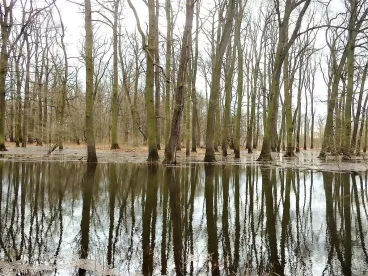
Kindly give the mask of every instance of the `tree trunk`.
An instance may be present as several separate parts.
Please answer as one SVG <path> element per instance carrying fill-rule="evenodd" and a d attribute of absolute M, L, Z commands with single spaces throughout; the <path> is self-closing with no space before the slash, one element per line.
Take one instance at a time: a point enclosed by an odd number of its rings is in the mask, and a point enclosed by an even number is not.
<path fill-rule="evenodd" d="M 43 146 L 42 133 L 43 113 L 42 93 L 44 85 L 42 82 L 44 73 L 46 73 L 47 68 L 45 68 L 46 51 L 43 51 L 42 56 L 42 60 L 40 76 L 39 76 L 37 81 L 37 85 L 38 109 L 38 119 L 37 126 L 36 143 L 37 141 L 36 146 Z"/>
<path fill-rule="evenodd" d="M 173 25 L 171 13 L 171 4 L 170 0 L 166 0 L 165 5 L 165 9 L 167 22 L 166 55 L 166 67 L 165 69 L 166 75 L 169 79 L 171 75 L 171 66 L 172 44 L 172 39 Z M 171 103 L 170 104 L 171 95 L 171 82 L 167 80 L 165 90 L 165 152 L 167 148 L 169 143 L 170 133 L 170 127 L 171 107 L 170 109 Z"/>
<path fill-rule="evenodd" d="M 304 70 L 303 64 L 304 60 L 302 55 L 300 59 L 299 70 L 298 88 L 297 105 L 298 110 L 297 114 L 297 118 L 296 137 L 296 152 L 299 153 L 300 151 L 300 143 L 301 125 L 301 98 L 302 88 L 304 80 L 305 74 L 302 74 L 303 68 Z"/>
<path fill-rule="evenodd" d="M 199 51 L 199 18 L 200 8 L 199 1 L 197 1 L 196 4 L 196 30 L 195 45 L 194 58 L 192 64 L 193 75 L 192 80 L 192 90 L 191 94 L 192 100 L 192 147 L 191 151 L 193 152 L 197 152 L 197 142 L 200 142 L 200 132 L 196 130 L 197 126 L 199 122 L 197 106 L 196 84 L 197 74 L 198 61 Z"/>
<path fill-rule="evenodd" d="M 229 0 L 228 7 L 228 12 L 224 30 L 223 31 L 220 44 L 216 52 L 214 65 L 212 75 L 212 83 L 211 87 L 209 104 L 207 120 L 206 141 L 206 151 L 204 161 L 207 162 L 211 162 L 216 161 L 215 154 L 214 142 L 215 124 L 215 117 L 220 96 L 220 86 L 221 72 L 222 60 L 228 43 L 230 39 L 231 29 L 232 29 L 235 7 L 235 0 Z"/>
<path fill-rule="evenodd" d="M 307 123 L 308 113 L 308 105 L 307 90 L 305 86 L 305 105 L 304 122 L 304 134 L 303 149 L 306 150 L 307 150 L 307 127 L 308 121 Z"/>
<path fill-rule="evenodd" d="M 23 128 L 22 132 L 23 136 L 22 143 L 22 147 L 26 147 L 28 135 L 28 121 L 30 109 L 30 72 L 31 54 L 30 43 L 28 39 L 28 35 L 26 34 L 25 33 L 24 38 L 26 42 L 27 55 L 26 64 L 25 88 L 24 97 L 24 105 L 23 124 Z"/>
<path fill-rule="evenodd" d="M 111 124 L 111 149 L 120 149 L 117 136 L 118 130 L 118 89 L 119 85 L 118 66 L 118 17 L 120 0 L 114 0 L 114 11 L 113 32 L 113 80 L 111 110 L 112 121 Z M 130 93 L 127 90 L 126 93 Z"/>
<path fill-rule="evenodd" d="M 87 148 L 87 162 L 92 163 L 97 162 L 97 158 L 95 146 L 94 129 L 94 118 L 93 114 L 94 104 L 94 65 L 92 52 L 93 46 L 92 18 L 91 13 L 91 0 L 85 0 L 85 50 L 86 72 L 86 110 L 85 117 Z"/>
<path fill-rule="evenodd" d="M 363 131 L 365 123 L 366 115 L 365 117 L 367 105 L 368 99 L 368 94 L 365 99 L 363 108 L 362 113 L 363 113 L 362 117 L 361 124 L 359 132 L 358 139 L 355 151 L 356 153 L 356 155 L 360 155 L 361 147 L 361 141 L 363 133 Z"/>
<path fill-rule="evenodd" d="M 253 75 L 252 73 L 253 79 L 253 89 L 251 89 L 250 93 L 252 94 L 250 95 L 251 101 L 251 113 L 249 117 L 248 127 L 247 132 L 247 144 L 246 148 L 248 149 L 248 153 L 253 153 L 252 140 L 253 138 L 254 140 L 254 132 L 256 131 L 255 126 L 255 119 L 256 113 L 255 115 L 256 105 L 257 85 L 259 71 L 259 67 L 261 55 L 261 51 L 257 57 L 255 67 L 253 70 Z"/>
<path fill-rule="evenodd" d="M 154 48 L 155 70 L 155 107 L 156 129 L 156 135 L 157 149 L 161 151 L 161 125 L 160 104 L 160 79 L 159 81 L 160 74 L 160 70 L 162 70 L 158 67 L 160 63 L 159 54 L 159 20 L 159 0 L 157 0 L 155 4 L 155 13 L 154 22 L 155 30 L 154 34 L 155 38 L 154 41 L 155 45 Z"/>
<path fill-rule="evenodd" d="M 354 84 L 354 61 L 355 59 L 354 55 L 355 50 L 355 39 L 349 39 L 348 47 L 347 45 L 348 51 L 347 63 L 348 77 L 346 99 L 345 109 L 343 131 L 342 148 L 343 158 L 349 159 L 352 153 L 353 153 L 353 149 L 350 142 L 351 136 L 351 109 L 353 100 Z M 355 18 L 356 16 L 356 7 L 355 0 L 351 2 L 352 17 Z M 349 38 L 356 37 L 353 30 L 348 30 Z"/>
<path fill-rule="evenodd" d="M 42 132 L 43 134 L 42 139 L 46 144 L 48 141 L 47 137 L 48 137 L 47 129 L 48 115 L 48 98 L 49 78 L 50 74 L 49 67 L 49 60 L 48 37 L 45 38 L 46 56 L 46 62 L 45 67 L 46 65 L 45 80 L 44 88 L 43 103 L 44 101 L 43 108 L 43 113 Z"/>
<path fill-rule="evenodd" d="M 66 46 L 64 41 L 65 35 L 65 30 L 62 18 L 60 14 L 59 12 L 59 14 L 61 27 L 61 44 L 63 52 L 64 58 L 64 75 L 62 79 L 62 94 L 61 98 L 60 117 L 60 128 L 58 140 L 59 146 L 59 150 L 63 150 L 63 143 L 65 139 L 65 110 L 67 98 L 67 84 L 69 72 L 68 58 L 67 53 Z"/>
<path fill-rule="evenodd" d="M 289 55 L 287 54 L 283 64 L 284 84 L 284 101 L 286 124 L 286 128 L 287 144 L 286 151 L 284 155 L 284 157 L 297 157 L 294 153 L 293 140 L 293 136 L 294 126 L 292 116 L 292 86 L 290 85 L 289 64 Z"/>
<path fill-rule="evenodd" d="M 139 77 L 138 79 L 139 73 L 139 65 L 138 58 L 136 58 L 135 63 L 135 72 L 137 77 L 135 78 L 134 85 L 133 105 L 132 111 L 132 115 L 133 135 L 133 144 L 134 146 L 138 146 L 138 136 L 139 128 L 138 124 L 139 124 L 138 120 L 139 116 L 137 110 L 138 93 Z M 139 51 L 138 47 L 138 43 L 137 43 L 135 48 L 136 54 L 137 52 L 136 56 L 138 57 L 138 51 Z"/>
<path fill-rule="evenodd" d="M 240 6 L 238 1 L 238 6 L 235 23 L 235 31 L 234 42 L 237 49 L 238 70 L 237 79 L 237 107 L 236 112 L 235 131 L 234 146 L 234 150 L 235 158 L 240 158 L 240 137 L 241 133 L 240 131 L 242 107 L 243 89 L 243 75 L 244 71 L 243 52 L 241 41 L 241 37 L 240 32 L 242 19 L 244 10 L 242 6 Z"/>
<path fill-rule="evenodd" d="M 278 147 L 283 149 L 281 150 L 284 151 L 285 151 L 285 131 L 286 133 L 285 128 L 286 117 L 285 114 L 285 103 L 281 102 L 282 108 L 281 120 L 280 137 L 280 138 L 278 142 Z M 281 101 L 281 99 L 279 100 Z"/>
<path fill-rule="evenodd" d="M 368 136 L 368 122 L 367 113 L 365 113 L 365 129 L 364 144 L 363 152 L 365 153 L 367 152 Z"/>
<path fill-rule="evenodd" d="M 235 44 L 233 48 L 230 41 L 228 46 L 227 59 L 227 63 L 225 75 L 225 100 L 224 113 L 222 143 L 222 154 L 223 156 L 227 156 L 227 147 L 229 143 L 229 138 L 230 126 L 229 128 L 230 120 L 230 113 L 232 93 L 232 85 L 234 66 L 235 68 L 236 49 Z"/>
<path fill-rule="evenodd" d="M 260 93 L 258 93 L 257 102 L 257 116 L 255 125 L 256 131 L 254 131 L 253 144 L 253 149 L 257 149 L 258 147 L 259 138 L 260 126 Z"/>
<path fill-rule="evenodd" d="M 24 66 L 20 66 L 20 62 L 25 41 L 26 40 L 23 40 L 20 47 L 18 51 L 18 55 L 16 58 L 15 64 L 16 78 L 16 95 L 17 99 L 16 110 L 16 114 L 15 135 L 15 139 L 16 147 L 20 147 L 21 137 L 21 126 L 22 102 L 21 95 L 22 83 L 23 73 L 21 73 L 20 67 Z"/>
<path fill-rule="evenodd" d="M 15 115 L 15 111 L 16 99 L 15 101 L 16 95 L 15 91 L 14 78 L 14 71 L 15 73 L 14 66 L 14 61 L 11 62 L 10 77 L 10 86 L 11 96 L 10 115 L 10 142 L 14 142 L 14 126 L 15 121 L 14 119 Z"/>
<path fill-rule="evenodd" d="M 146 81 L 146 90 L 145 97 L 147 112 L 148 150 L 148 155 L 147 162 L 153 162 L 158 161 L 158 155 L 156 129 L 156 118 L 154 100 L 154 63 L 155 41 L 155 0 L 148 0 L 149 16 L 149 30 L 148 39 L 147 58 Z"/>
<path fill-rule="evenodd" d="M 185 131 L 185 136 L 186 152 L 186 156 L 190 156 L 190 147 L 191 135 L 190 130 L 191 130 L 190 126 L 191 118 L 191 91 L 194 89 L 191 87 L 192 83 L 192 72 L 187 72 L 187 76 L 189 76 L 189 77 L 186 82 L 186 87 L 185 104 L 186 112 Z M 189 60 L 188 63 L 190 64 Z"/>
<path fill-rule="evenodd" d="M 5 142 L 5 120 L 6 98 L 6 78 L 8 71 L 8 66 L 9 52 L 7 48 L 8 46 L 9 37 L 10 33 L 10 29 L 12 22 L 8 23 L 8 17 L 9 15 L 7 11 L 0 15 L 2 17 L 1 28 L 1 37 L 2 41 L 0 57 L 0 151 L 6 151 Z"/>
<path fill-rule="evenodd" d="M 192 27 L 194 12 L 194 2 L 190 0 L 186 0 L 186 19 L 182 42 L 179 67 L 177 78 L 177 85 L 175 93 L 175 102 L 172 120 L 170 137 L 168 146 L 165 152 L 165 158 L 164 163 L 170 164 L 171 163 L 176 163 L 176 153 L 177 147 L 180 137 L 181 125 L 181 121 L 184 104 L 185 87 L 186 83 L 186 79 L 188 72 L 188 62 L 190 58 L 192 41 L 191 36 Z"/>
<path fill-rule="evenodd" d="M 367 62 L 364 68 L 361 81 L 361 85 L 360 89 L 358 102 L 356 114 L 354 121 L 354 125 L 353 130 L 351 141 L 351 149 L 354 150 L 356 145 L 357 134 L 358 130 L 358 126 L 360 118 L 361 112 L 362 112 L 361 107 L 363 97 L 364 89 L 365 84 L 367 75 L 368 67 L 368 62 Z M 365 109 L 366 108 L 363 108 L 363 113 Z"/>
<path fill-rule="evenodd" d="M 219 95 L 219 100 L 217 101 L 215 119 L 215 123 L 217 126 L 214 131 L 215 131 L 214 135 L 214 148 L 215 152 L 219 152 L 218 145 L 219 147 L 220 138 L 221 120 L 221 100 Z M 221 93 L 220 91 L 219 93 Z"/>

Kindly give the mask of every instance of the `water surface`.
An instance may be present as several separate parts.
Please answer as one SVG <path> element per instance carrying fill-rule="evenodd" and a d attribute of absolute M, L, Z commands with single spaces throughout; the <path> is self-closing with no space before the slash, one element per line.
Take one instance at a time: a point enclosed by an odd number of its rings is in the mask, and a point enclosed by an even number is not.
<path fill-rule="evenodd" d="M 249 166 L 212 165 L 194 164 L 177 168 L 134 164 L 106 164 L 90 165 L 74 162 L 65 163 L 39 162 L 0 162 L 1 189 L 0 194 L 0 274 L 13 275 L 16 271 L 29 275 L 248 275 L 363 275 L 368 273 L 368 256 L 366 248 L 368 227 L 367 223 L 368 213 L 367 176 L 303 170 Z"/>

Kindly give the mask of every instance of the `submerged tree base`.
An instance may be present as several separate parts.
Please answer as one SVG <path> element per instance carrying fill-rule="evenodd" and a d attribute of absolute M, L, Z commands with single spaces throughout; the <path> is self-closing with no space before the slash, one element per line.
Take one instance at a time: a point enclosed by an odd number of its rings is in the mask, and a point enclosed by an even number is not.
<path fill-rule="evenodd" d="M 284 157 L 290 158 L 294 158 L 297 157 L 293 151 L 294 150 L 287 150 L 284 155 Z"/>
<path fill-rule="evenodd" d="M 239 148 L 235 148 L 234 146 L 234 151 L 235 157 L 233 158 L 237 159 L 240 159 L 240 152 Z"/>
<path fill-rule="evenodd" d="M 119 143 L 112 143 L 111 148 L 109 149 L 113 150 L 116 149 L 120 149 L 119 145 L 117 144 Z"/>
<path fill-rule="evenodd" d="M 270 152 L 266 152 L 262 150 L 259 157 L 258 157 L 257 161 L 263 162 L 264 161 L 272 161 L 272 157 Z"/>
<path fill-rule="evenodd" d="M 326 157 L 326 152 L 323 150 L 322 149 L 318 157 L 320 159 L 325 159 Z"/>
<path fill-rule="evenodd" d="M 87 163 L 98 163 L 97 156 L 93 156 L 91 157 L 87 157 Z"/>
<path fill-rule="evenodd" d="M 203 161 L 206 162 L 216 162 L 215 152 L 214 148 L 210 147 L 206 147 L 206 149 L 205 156 Z"/>
<path fill-rule="evenodd" d="M 36 146 L 43 146 L 43 142 L 42 139 L 38 138 L 36 138 Z"/>
<path fill-rule="evenodd" d="M 170 164 L 176 164 L 176 157 L 175 157 L 173 152 L 172 152 L 167 149 L 165 151 L 165 158 L 162 163 L 165 164 L 169 165 Z"/>
<path fill-rule="evenodd" d="M 95 145 L 94 142 L 90 144 L 87 144 L 87 163 L 96 163 L 98 162 L 97 158 Z"/>
<path fill-rule="evenodd" d="M 150 150 L 149 153 L 148 157 L 146 161 L 149 162 L 157 162 L 159 159 L 159 157 L 157 149 L 152 149 L 154 150 Z"/>
<path fill-rule="evenodd" d="M 4 143 L 1 143 L 0 146 L 0 151 L 8 151 L 7 148 L 6 148 Z"/>

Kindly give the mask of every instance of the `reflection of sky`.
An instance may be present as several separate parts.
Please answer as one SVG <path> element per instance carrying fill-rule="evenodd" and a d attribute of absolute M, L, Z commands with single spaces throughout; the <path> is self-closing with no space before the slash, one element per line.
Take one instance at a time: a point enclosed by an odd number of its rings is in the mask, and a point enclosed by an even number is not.
<path fill-rule="evenodd" d="M 39 253 L 41 264 L 52 264 L 60 233 L 60 227 L 58 217 L 58 193 L 57 185 L 66 185 L 62 203 L 63 215 L 63 236 L 58 264 L 60 268 L 56 275 L 70 275 L 72 267 L 78 267 L 79 246 L 83 197 L 80 189 L 85 170 L 84 166 L 73 166 L 53 164 L 48 165 L 53 173 L 58 170 L 75 176 L 74 180 L 65 183 L 50 176 L 47 169 L 39 182 L 45 187 L 45 199 L 42 203 L 39 197 L 39 210 L 33 220 L 31 240 L 34 246 L 32 259 L 36 260 Z M 326 266 L 330 243 L 326 236 L 328 232 L 326 222 L 326 199 L 322 174 L 317 172 L 313 173 L 313 184 L 311 188 L 311 175 L 308 171 L 299 173 L 300 181 L 297 190 L 299 197 L 298 211 L 296 193 L 292 183 L 290 193 L 290 218 L 289 227 L 285 248 L 285 275 L 322 275 Z M 133 165 L 119 165 L 117 165 L 118 182 L 115 201 L 113 243 L 116 237 L 116 251 L 114 255 L 115 271 L 121 275 L 130 275 L 139 274 L 142 270 L 142 205 L 142 199 L 146 189 L 144 180 L 147 176 L 145 167 L 141 167 L 134 175 L 135 183 L 130 183 Z M 239 275 L 246 274 L 246 266 L 257 269 L 257 259 L 267 266 L 269 258 L 268 238 L 266 229 L 267 221 L 264 196 L 262 194 L 262 180 L 260 172 L 255 173 L 255 181 L 250 184 L 254 189 L 254 207 L 253 214 L 249 213 L 250 192 L 245 169 L 241 167 L 239 184 L 240 245 Z M 207 232 L 205 192 L 205 174 L 201 165 L 197 181 L 194 200 L 193 229 L 194 251 L 192 256 L 185 242 L 185 230 L 188 226 L 191 170 L 187 168 L 178 168 L 180 190 L 183 246 L 186 251 L 186 262 L 194 261 L 194 274 L 199 273 L 208 274 L 211 268 L 207 246 L 208 240 Z M 109 165 L 100 164 L 96 173 L 91 210 L 90 234 L 88 263 L 83 265 L 91 270 L 102 272 L 108 268 L 106 259 L 109 230 Z M 163 211 L 164 169 L 160 168 L 158 172 L 157 207 L 154 258 L 154 274 L 161 274 L 161 252 L 163 221 Z M 218 166 L 219 171 L 217 184 L 213 183 L 214 204 L 217 208 L 217 230 L 220 270 L 224 271 L 224 228 L 222 223 L 223 203 L 222 167 Z M 351 207 L 352 225 L 353 255 L 352 260 L 353 272 L 360 274 L 367 268 L 356 224 L 357 211 L 355 205 Z M 231 259 L 234 259 L 235 233 L 235 199 L 234 172 L 230 170 L 229 185 L 228 220 Z M 14 193 L 10 167 L 4 163 L 1 210 L 2 223 L 8 226 L 10 214 L 5 203 L 13 197 Z M 274 204 L 277 208 L 276 225 L 278 256 L 281 257 L 280 245 L 284 195 L 281 195 L 281 185 L 279 175 L 280 169 L 277 169 L 277 183 L 273 185 Z M 34 203 L 30 202 L 31 197 L 36 195 L 27 191 L 25 219 L 25 231 L 27 238 L 27 246 L 22 257 L 23 263 L 28 260 L 28 242 L 31 217 L 34 212 Z M 167 227 L 167 253 L 168 275 L 175 273 L 172 233 Z M 19 195 L 15 225 L 17 240 L 20 240 L 20 193 Z M 330 269 L 331 273 L 341 274 L 341 265 L 334 253 Z M 337 210 L 335 218 L 339 235 L 343 235 L 343 221 Z M 120 206 L 125 202 L 126 206 L 122 214 L 122 226 L 116 235 L 116 227 L 120 214 Z M 364 234 L 368 228 L 364 208 L 361 204 L 360 210 Z M 168 198 L 167 215 L 167 224 L 170 224 L 170 201 Z M 134 204 L 132 205 L 131 189 L 135 190 Z M 359 201 L 363 200 L 361 191 L 358 184 Z M 188 184 L 184 184 L 183 177 L 188 174 Z M 254 233 L 252 233 L 250 221 L 254 220 Z M 131 212 L 134 211 L 135 221 L 133 226 Z M 40 209 L 44 205 L 44 219 Z M 43 243 L 37 244 L 36 235 Z M 29 179 L 29 174 L 19 177 Z M 30 162 L 27 166 L 38 166 Z M 351 198 L 351 204 L 355 204 L 355 199 Z M 297 237 L 300 243 L 298 251 Z M 333 194 L 340 191 L 333 189 Z M 342 241 L 339 246 L 344 249 Z M 344 197 L 337 197 L 340 201 Z M 260 270 L 265 271 L 266 266 Z"/>

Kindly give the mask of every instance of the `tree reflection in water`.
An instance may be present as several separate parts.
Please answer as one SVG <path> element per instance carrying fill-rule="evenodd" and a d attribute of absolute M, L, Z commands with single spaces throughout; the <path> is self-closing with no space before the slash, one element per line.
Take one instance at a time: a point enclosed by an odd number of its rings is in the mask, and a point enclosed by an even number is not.
<path fill-rule="evenodd" d="M 207 228 L 208 242 L 207 247 L 211 262 L 211 269 L 212 275 L 219 275 L 220 271 L 219 265 L 218 246 L 217 226 L 216 224 L 214 212 L 215 211 L 214 204 L 214 200 L 218 200 L 214 196 L 214 174 L 215 166 L 211 164 L 205 164 L 205 191 L 206 213 Z"/>
<path fill-rule="evenodd" d="M 89 251 L 89 243 L 90 229 L 91 213 L 92 197 L 94 189 L 94 183 L 95 175 L 97 164 L 95 163 L 87 163 L 87 171 L 84 178 L 81 186 L 82 194 L 82 216 L 80 226 L 81 224 L 81 230 L 80 253 L 80 259 L 87 259 Z M 78 275 L 85 275 L 87 271 L 83 268 L 79 268 Z"/>
<path fill-rule="evenodd" d="M 367 175 L 354 175 L 328 172 L 313 172 L 305 170 L 244 166 L 192 164 L 186 167 L 170 167 L 127 164 L 100 164 L 96 166 L 77 163 L 20 163 L 0 162 L 0 239 L 1 259 L 12 264 L 16 272 L 22 270 L 13 263 L 18 260 L 26 265 L 30 265 L 26 272 L 40 264 L 49 263 L 49 268 L 43 267 L 42 275 L 67 274 L 90 274 L 129 275 L 142 273 L 146 275 L 160 274 L 167 275 L 271 275 L 361 275 L 368 270 L 367 238 L 365 234 L 368 230 Z M 3 267 L 0 274 L 5 272 Z"/>
<path fill-rule="evenodd" d="M 166 185 L 169 187 L 170 203 L 171 220 L 172 228 L 173 245 L 174 257 L 175 269 L 176 275 L 182 275 L 184 274 L 182 258 L 182 222 L 181 224 L 182 217 L 181 213 L 180 192 L 180 174 L 178 177 L 174 168 L 168 167 L 166 170 Z"/>

